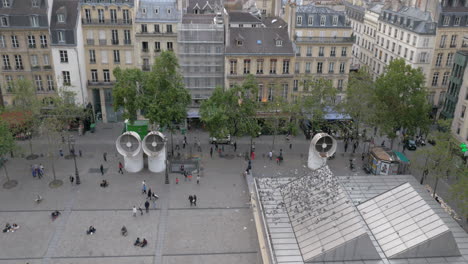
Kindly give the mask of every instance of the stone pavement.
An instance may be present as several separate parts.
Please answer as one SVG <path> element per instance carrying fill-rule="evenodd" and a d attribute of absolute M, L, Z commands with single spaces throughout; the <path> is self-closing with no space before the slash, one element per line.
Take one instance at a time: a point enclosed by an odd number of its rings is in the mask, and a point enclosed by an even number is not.
<path fill-rule="evenodd" d="M 18 181 L 18 187 L 11 189 L 0 189 L 0 226 L 10 223 L 17 223 L 21 228 L 13 233 L 0 233 L 0 264 L 15 263 L 45 264 L 86 263 L 142 263 L 146 264 L 163 263 L 212 263 L 243 264 L 261 263 L 255 226 L 249 203 L 249 197 L 245 179 L 240 175 L 245 161 L 238 158 L 229 159 L 216 157 L 211 159 L 205 146 L 202 159 L 203 171 L 200 184 L 196 185 L 196 177 L 188 183 L 178 174 L 170 174 L 170 185 L 164 184 L 164 174 L 154 174 L 146 170 L 136 174 L 118 174 L 118 162 L 122 158 L 116 154 L 114 141 L 122 130 L 121 124 L 99 124 L 97 132 L 80 137 L 75 134 L 76 149 L 82 149 L 83 157 L 77 159 L 82 185 L 71 185 L 67 177 L 75 172 L 73 160 L 56 157 L 55 168 L 57 175 L 64 183 L 61 187 L 53 189 L 47 186 L 52 179 L 50 161 L 45 157 L 30 161 L 18 157 L 6 162 L 10 177 Z M 145 196 L 140 193 L 142 180 L 161 197 L 147 215 L 132 217 L 131 207 L 135 206 L 144 208 Z M 40 163 L 45 166 L 46 175 L 43 179 L 31 178 L 30 165 Z M 33 141 L 34 152 L 45 154 L 46 141 L 40 138 Z M 149 242 L 146 248 L 134 247 L 133 243 L 137 237 L 146 238 Z M 188 194 L 198 195 L 197 207 L 189 207 Z M 50 217 L 51 210 L 62 210 L 62 214 L 53 222 Z M 94 235 L 86 235 L 85 231 L 91 224 L 98 230 Z M 129 233 L 127 237 L 120 236 L 120 229 L 125 224 Z M 103 178 L 109 181 L 109 187 L 103 189 L 98 185 Z M 105 174 L 95 173 L 101 163 L 107 170 Z M 33 201 L 38 193 L 45 199 L 38 205 Z M 21 142 L 27 154 L 28 148 L 27 142 Z M 106 151 L 108 162 L 103 161 L 102 155 Z M 4 183 L 5 179 L 2 170 L 0 184 Z M 175 177 L 179 177 L 180 183 L 175 185 Z M 67 146 L 61 146 L 66 153 Z"/>

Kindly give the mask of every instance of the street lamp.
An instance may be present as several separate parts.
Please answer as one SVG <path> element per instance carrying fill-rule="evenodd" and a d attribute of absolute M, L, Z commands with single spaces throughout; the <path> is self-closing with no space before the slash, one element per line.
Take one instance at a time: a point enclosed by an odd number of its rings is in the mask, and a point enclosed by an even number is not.
<path fill-rule="evenodd" d="M 75 169 L 75 173 L 76 183 L 78 185 L 81 183 L 77 166 L 75 150 L 75 141 L 72 137 L 71 140 L 69 135 L 69 143 L 73 144 L 72 145 L 72 154 L 74 162 Z"/>
<path fill-rule="evenodd" d="M 168 141 L 166 137 L 164 137 L 165 145 L 166 145 L 165 148 L 166 155 L 164 156 L 166 156 L 165 163 L 165 184 L 169 184 L 170 182 L 169 183 L 168 167 L 169 162 L 168 161 L 168 157 L 167 153 L 168 155 L 167 146 L 167 141 Z"/>

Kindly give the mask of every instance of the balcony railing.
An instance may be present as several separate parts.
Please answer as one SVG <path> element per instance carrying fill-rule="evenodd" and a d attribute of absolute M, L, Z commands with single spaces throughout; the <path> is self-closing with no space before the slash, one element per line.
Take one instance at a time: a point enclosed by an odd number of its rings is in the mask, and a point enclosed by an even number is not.
<path fill-rule="evenodd" d="M 88 80 L 88 85 L 97 86 L 107 86 L 112 85 L 116 82 L 114 81 L 110 81 L 108 82 L 100 80 Z"/>
<path fill-rule="evenodd" d="M 51 70 L 52 68 L 52 66 L 50 65 L 47 65 L 43 66 L 43 69 L 46 70 Z"/>
<path fill-rule="evenodd" d="M 142 68 L 143 71 L 150 71 L 150 66 L 148 65 L 143 65 Z"/>
<path fill-rule="evenodd" d="M 105 39 L 100 39 L 99 41 L 99 45 L 107 45 L 107 40 Z"/>
<path fill-rule="evenodd" d="M 41 67 L 39 66 L 32 66 L 31 69 L 33 71 L 37 71 L 41 70 Z"/>
<path fill-rule="evenodd" d="M 29 48 L 36 48 L 36 44 L 29 44 Z"/>
<path fill-rule="evenodd" d="M 112 45 L 118 45 L 119 44 L 119 40 L 113 39 L 112 39 L 111 43 L 112 41 Z"/>
<path fill-rule="evenodd" d="M 47 48 L 49 46 L 46 44 L 41 44 L 41 48 Z"/>
<path fill-rule="evenodd" d="M 4 66 L 1 68 L 5 71 L 11 71 L 12 70 L 11 66 Z"/>
<path fill-rule="evenodd" d="M 355 39 L 354 37 L 301 37 L 295 36 L 295 40 L 298 42 L 313 43 L 354 43 Z"/>
<path fill-rule="evenodd" d="M 104 21 L 97 19 L 82 19 L 82 24 L 85 25 L 132 25 L 132 19 L 125 20 L 121 19 L 113 20 L 104 20 Z"/>
<path fill-rule="evenodd" d="M 95 42 L 94 39 L 87 39 L 87 45 L 94 45 Z"/>
<path fill-rule="evenodd" d="M 148 48 L 142 48 L 142 52 L 146 53 L 150 51 L 149 50 Z"/>
<path fill-rule="evenodd" d="M 124 39 L 124 45 L 131 45 L 131 40 L 129 39 Z"/>
<path fill-rule="evenodd" d="M 141 31 L 136 33 L 137 36 L 164 36 L 171 37 L 171 36 L 175 37 L 176 35 L 176 33 L 174 32 L 141 32 Z"/>

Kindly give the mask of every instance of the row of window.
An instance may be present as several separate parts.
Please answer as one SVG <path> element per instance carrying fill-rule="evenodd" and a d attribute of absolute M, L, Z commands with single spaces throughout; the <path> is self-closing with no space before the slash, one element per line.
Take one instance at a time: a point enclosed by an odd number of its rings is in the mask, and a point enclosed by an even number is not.
<path fill-rule="evenodd" d="M 326 24 L 327 16 L 325 15 L 321 15 L 320 18 L 320 26 L 325 26 Z M 307 25 L 313 25 L 314 23 L 314 17 L 313 15 L 309 15 L 307 18 Z M 296 21 L 298 26 L 302 25 L 303 23 L 303 16 L 299 15 L 297 15 L 297 19 Z M 337 26 L 338 24 L 338 18 L 340 18 L 336 15 L 332 17 L 332 26 Z"/>
<path fill-rule="evenodd" d="M 432 79 L 432 86 L 436 87 L 437 85 L 438 87 L 439 77 L 439 72 L 434 72 Z M 441 85 L 444 86 L 448 84 L 449 76 L 450 76 L 450 72 L 444 72 L 442 79 Z"/>
<path fill-rule="evenodd" d="M 354 31 L 354 32 L 362 33 L 366 34 L 371 37 L 374 37 L 375 39 L 376 34 L 376 30 L 369 26 L 365 25 L 361 25 L 361 23 L 356 23 L 358 22 L 351 21 L 351 26 L 353 27 Z M 364 30 L 361 32 L 361 27 Z"/>
<path fill-rule="evenodd" d="M 295 73 L 311 73 L 311 62 L 306 62 L 304 72 L 301 71 L 301 63 L 296 61 L 295 65 Z M 243 74 L 247 74 L 254 73 L 251 70 L 251 59 L 243 59 Z M 269 74 L 277 74 L 277 59 L 270 59 L 269 70 Z M 256 74 L 264 74 L 264 60 L 260 59 L 256 61 Z M 237 75 L 238 68 L 237 64 L 237 60 L 230 60 L 230 70 L 229 68 L 230 75 Z M 283 60 L 282 65 L 282 74 L 290 74 L 290 60 Z M 324 68 L 324 62 L 317 62 L 316 73 L 325 73 Z M 328 73 L 335 73 L 335 62 L 328 62 Z M 341 62 L 339 65 L 339 73 L 345 73 L 346 62 Z"/>
<path fill-rule="evenodd" d="M 100 53 L 100 60 L 102 64 L 108 64 L 109 62 L 108 51 L 106 50 L 101 50 Z M 112 52 L 113 60 L 114 64 L 120 64 L 121 60 L 121 57 L 120 50 L 113 50 Z M 88 52 L 88 56 L 90 64 L 95 64 L 97 60 L 96 54 L 96 50 L 89 50 Z M 125 63 L 128 64 L 132 64 L 133 53 L 129 50 L 128 50 L 126 51 L 125 52 Z"/>
<path fill-rule="evenodd" d="M 308 80 L 303 80 L 302 83 L 302 91 L 307 92 L 309 91 L 309 87 L 311 86 Z M 336 87 L 339 92 L 343 91 L 343 87 L 344 81 L 343 79 L 338 79 L 337 81 L 337 85 Z M 299 91 L 299 84 L 300 86 L 301 81 L 297 80 L 293 80 L 293 91 L 295 92 Z"/>
<path fill-rule="evenodd" d="M 40 0 L 31 0 L 31 7 L 35 8 L 39 8 L 40 6 Z M 11 7 L 11 3 L 10 1 L 12 0 L 2 0 L 2 6 L 3 8 L 7 8 Z"/>
<path fill-rule="evenodd" d="M 119 36 L 119 30 L 115 29 L 114 29 L 110 31 L 111 43 L 114 45 L 119 45 L 120 41 Z M 107 45 L 107 41 L 108 37 L 105 30 L 99 30 L 98 33 L 99 45 Z M 131 43 L 131 31 L 129 30 L 123 30 L 124 42 L 123 44 L 128 45 L 132 44 Z M 90 45 L 94 45 L 94 38 L 95 40 L 94 31 L 92 30 L 88 30 L 87 33 L 87 44 Z"/>
<path fill-rule="evenodd" d="M 157 24 L 154 24 L 153 33 L 163 33 L 162 30 L 161 29 L 161 25 Z M 148 33 L 148 25 L 146 24 L 141 24 L 141 33 Z M 166 24 L 166 31 L 164 33 L 173 33 L 173 28 L 171 24 Z"/>
<path fill-rule="evenodd" d="M 306 57 L 310 57 L 314 56 L 313 52 L 313 48 L 310 46 L 306 47 L 306 52 L 307 53 L 303 54 L 301 46 L 296 46 L 296 56 L 300 56 L 305 55 Z M 329 56 L 332 57 L 336 57 L 337 55 L 337 47 L 330 47 L 330 51 Z M 319 57 L 324 57 L 325 55 L 325 47 L 319 47 L 317 55 Z M 341 55 L 342 57 L 346 57 L 347 55 L 347 47 L 342 47 L 341 50 Z"/>
<path fill-rule="evenodd" d="M 1 17 L 0 15 L 0 27 L 9 27 L 10 25 L 10 17 L 6 15 L 2 15 Z M 29 18 L 30 26 L 33 27 L 39 27 L 39 15 L 30 15 Z"/>
<path fill-rule="evenodd" d="M 36 88 L 36 90 L 40 92 L 49 91 L 55 91 L 55 86 L 54 77 L 51 75 L 47 75 L 45 80 L 46 86 L 45 85 L 44 87 L 43 76 L 39 75 L 35 75 L 33 76 L 34 80 L 34 84 Z M 5 79 L 6 89 L 7 92 L 12 92 L 13 90 L 13 76 L 9 75 L 5 75 Z M 24 79 L 24 76 L 20 75 L 19 74 L 18 79 Z M 70 77 L 70 72 L 65 72 L 63 73 L 68 73 L 68 82 Z M 65 83 L 65 78 L 64 81 Z"/>
<path fill-rule="evenodd" d="M 32 35 L 28 35 L 26 40 L 26 46 L 30 48 L 37 48 L 36 36 Z M 20 48 L 20 42 L 18 36 L 14 35 L 13 34 L 10 38 L 11 48 Z M 46 48 L 48 47 L 48 43 L 47 36 L 45 35 L 41 35 L 39 36 L 40 46 L 42 48 Z M 7 48 L 8 46 L 7 42 L 8 42 L 7 38 L 3 35 L 0 35 L 0 48 Z"/>
<path fill-rule="evenodd" d="M 183 52 L 187 54 L 192 52 L 193 53 L 203 53 L 208 54 L 212 53 L 212 49 L 213 50 L 218 54 L 222 53 L 224 50 L 224 46 L 220 45 L 214 46 L 207 45 L 203 45 L 203 49 L 201 49 L 200 45 L 196 44 L 194 45 L 184 44 L 184 50 Z"/>
<path fill-rule="evenodd" d="M 449 26 L 452 18 L 451 16 L 443 16 L 442 25 L 445 26 Z M 461 16 L 455 16 L 453 19 L 453 26 L 460 26 L 461 24 Z M 468 20 L 467 18 L 466 25 L 468 25 Z"/>
<path fill-rule="evenodd" d="M 94 82 L 99 82 L 98 70 L 96 69 L 91 69 L 91 81 Z M 110 82 L 110 73 L 109 69 L 104 69 L 103 71 L 102 69 L 103 75 L 103 81 L 106 82 Z"/>
<path fill-rule="evenodd" d="M 142 52 L 150 52 L 149 47 L 149 42 L 142 42 Z M 154 46 L 155 52 L 160 52 L 161 50 L 161 43 L 159 42 L 153 42 L 155 43 Z M 167 42 L 166 45 L 167 50 L 172 51 L 173 51 L 173 42 Z"/>
<path fill-rule="evenodd" d="M 246 74 L 250 74 L 251 72 L 251 60 L 246 58 L 243 62 L 243 73 Z M 270 59 L 269 68 L 269 73 L 272 74 L 277 74 L 277 59 Z M 263 74 L 264 72 L 264 60 L 257 60 L 256 63 L 257 68 L 256 69 L 256 74 Z M 290 60 L 283 60 L 282 63 L 282 74 L 289 74 L 290 62 Z M 237 73 L 237 60 L 230 60 L 230 74 L 232 75 L 236 75 Z"/>
<path fill-rule="evenodd" d="M 121 22 L 124 24 L 131 24 L 131 19 L 130 14 L 128 9 L 123 9 L 121 15 L 122 13 L 121 18 L 118 18 L 117 11 L 116 9 L 109 9 L 109 11 L 110 23 L 115 24 Z M 98 17 L 97 21 L 93 18 L 92 11 L 89 9 L 84 9 L 85 14 L 84 17 L 84 22 L 89 24 L 94 23 L 98 23 L 102 24 L 106 23 L 105 9 L 97 9 L 97 17 Z"/>
<path fill-rule="evenodd" d="M 395 28 L 388 26 L 388 29 L 386 24 L 379 23 L 379 31 L 383 34 L 388 34 L 386 35 L 393 37 L 396 41 L 399 38 L 400 41 L 406 41 L 406 43 L 410 44 L 410 41 L 413 46 L 416 46 L 418 37 L 408 32 L 406 34 L 406 40 L 405 37 L 405 32 L 402 30 L 398 30 L 395 26 Z M 423 38 L 422 46 L 424 47 L 428 47 L 429 45 L 429 38 Z M 381 44 L 384 40 L 382 36 L 380 39 Z M 379 36 L 377 36 L 377 44 L 379 44 Z"/>
<path fill-rule="evenodd" d="M 458 35 L 455 35 L 455 34 L 451 36 L 450 41 L 450 48 L 457 48 L 458 44 Z M 446 45 L 447 35 L 442 35 L 440 39 L 439 47 L 442 48 L 446 48 Z M 466 48 L 464 47 L 468 47 L 468 41 L 463 38 L 462 37 L 462 42 L 461 47 Z"/>
<path fill-rule="evenodd" d="M 454 57 L 454 53 L 448 53 L 445 62 L 445 66 L 447 67 L 451 67 L 453 63 Z M 442 66 L 443 58 L 444 53 L 438 53 L 436 58 L 435 65 L 436 67 L 440 67 Z"/>

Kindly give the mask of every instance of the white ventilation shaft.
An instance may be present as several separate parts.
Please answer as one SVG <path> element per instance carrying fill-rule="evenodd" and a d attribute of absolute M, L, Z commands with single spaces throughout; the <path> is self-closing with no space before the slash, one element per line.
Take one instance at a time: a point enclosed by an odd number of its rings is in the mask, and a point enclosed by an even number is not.
<path fill-rule="evenodd" d="M 142 143 L 143 150 L 148 156 L 148 167 L 151 172 L 163 172 L 166 168 L 166 141 L 164 135 L 160 132 L 154 131 L 147 134 L 143 140 L 143 145 Z"/>
<path fill-rule="evenodd" d="M 309 169 L 315 170 L 320 168 L 326 165 L 327 158 L 331 156 L 335 153 L 337 146 L 336 140 L 332 137 L 326 133 L 317 133 L 313 138 L 311 142 L 309 150 L 308 165 Z"/>
<path fill-rule="evenodd" d="M 142 170 L 144 165 L 142 146 L 141 139 L 139 135 L 135 132 L 130 131 L 124 133 L 117 139 L 116 144 L 117 151 L 124 157 L 124 164 L 126 171 L 134 173 Z"/>

